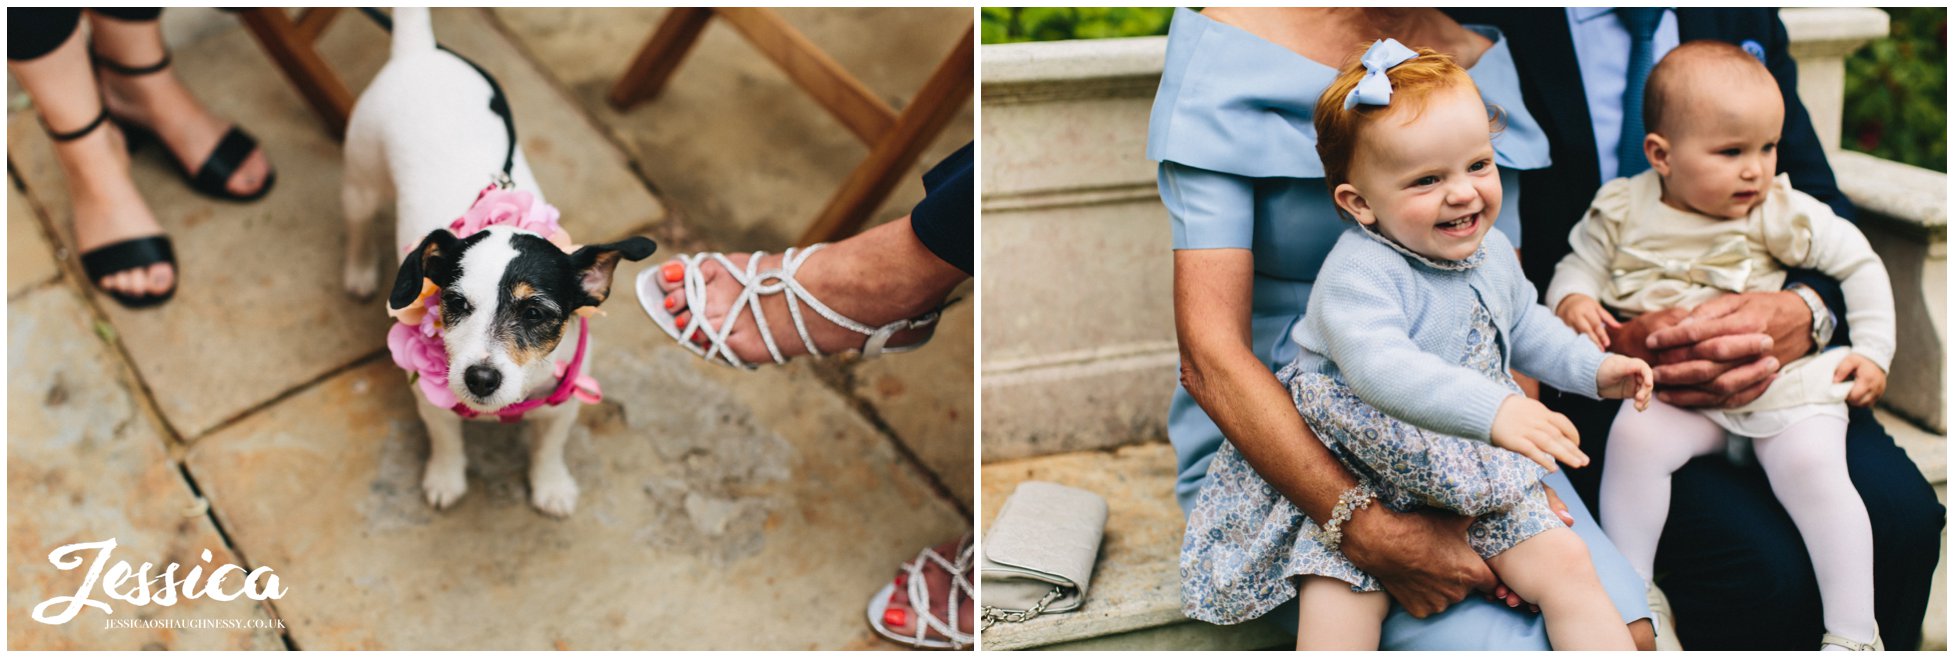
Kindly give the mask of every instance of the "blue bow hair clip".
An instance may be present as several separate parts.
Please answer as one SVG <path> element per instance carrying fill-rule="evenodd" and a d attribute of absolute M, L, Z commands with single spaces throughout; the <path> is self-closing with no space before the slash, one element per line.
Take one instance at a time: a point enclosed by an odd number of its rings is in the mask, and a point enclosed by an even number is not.
<path fill-rule="evenodd" d="M 1373 43 L 1360 59 L 1365 71 L 1364 76 L 1346 97 L 1342 108 L 1349 110 L 1360 104 L 1386 106 L 1390 103 L 1392 88 L 1387 74 L 1389 69 L 1417 56 L 1415 52 L 1394 39 L 1386 38 Z"/>

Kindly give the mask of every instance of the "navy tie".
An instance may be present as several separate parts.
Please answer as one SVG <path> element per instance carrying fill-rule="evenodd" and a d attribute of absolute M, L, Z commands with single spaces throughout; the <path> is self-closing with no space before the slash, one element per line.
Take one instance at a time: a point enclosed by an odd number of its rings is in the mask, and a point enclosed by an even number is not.
<path fill-rule="evenodd" d="M 1634 176 L 1649 168 L 1642 146 L 1646 133 L 1643 117 L 1644 86 L 1654 63 L 1654 35 L 1665 8 L 1632 8 L 1615 8 L 1615 13 L 1631 37 L 1631 48 L 1622 105 L 1623 115 L 1621 136 L 1617 147 L 1618 175 L 1622 177 Z"/>

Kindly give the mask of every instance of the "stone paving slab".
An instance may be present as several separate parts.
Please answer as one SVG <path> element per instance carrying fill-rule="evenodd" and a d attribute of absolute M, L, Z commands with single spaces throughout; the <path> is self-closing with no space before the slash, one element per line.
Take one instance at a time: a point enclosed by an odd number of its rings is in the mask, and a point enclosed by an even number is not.
<path fill-rule="evenodd" d="M 280 175 L 276 190 L 256 204 L 237 204 L 198 197 L 179 179 L 159 147 L 139 154 L 134 177 L 176 244 L 183 281 L 174 301 L 159 308 L 137 312 L 102 303 L 167 419 L 185 437 L 193 438 L 284 391 L 383 349 L 386 321 L 378 302 L 351 301 L 340 289 L 344 228 L 339 201 L 341 151 L 243 28 L 234 28 L 174 51 L 176 66 L 193 91 L 219 114 L 240 120 L 264 145 Z M 582 239 L 613 237 L 663 220 L 665 210 L 630 172 L 629 163 L 476 9 L 435 12 L 439 39 L 496 74 L 509 94 L 527 155 L 550 199 L 562 209 L 566 227 Z M 28 109 L 9 116 L 10 158 L 30 193 L 52 217 L 68 217 L 69 206 L 50 144 Z M 357 14 L 343 15 L 320 42 L 320 51 L 355 91 L 383 65 L 386 35 Z M 73 239 L 64 225 L 58 232 L 64 242 Z M 484 181 L 495 163 L 485 164 Z"/>
<path fill-rule="evenodd" d="M 44 236 L 36 214 L 24 195 L 15 186 L 7 185 L 7 293 L 9 298 L 29 288 L 57 277 L 59 273 L 51 248 Z"/>
<path fill-rule="evenodd" d="M 521 44 L 599 120 L 617 136 L 645 174 L 688 219 L 688 228 L 717 244 L 736 249 L 776 249 L 797 237 L 869 150 L 726 24 L 709 25 L 662 95 L 620 114 L 603 99 L 667 10 L 662 8 L 560 9 L 503 9 L 495 12 Z M 900 112 L 974 19 L 968 8 L 826 8 L 777 10 L 781 17 Z M 920 157 L 914 171 L 872 217 L 871 224 L 902 216 L 922 197 L 921 172 L 972 139 L 974 112 L 969 104 Z"/>
<path fill-rule="evenodd" d="M 974 308 L 968 283 L 952 296 L 961 295 L 966 299 L 945 311 L 931 343 L 916 352 L 863 361 L 852 369 L 853 393 L 875 408 L 879 415 L 922 463 L 930 469 L 967 510 L 971 505 L 974 485 L 973 462 L 974 409 L 972 392 L 975 379 L 973 368 Z"/>
<path fill-rule="evenodd" d="M 612 307 L 613 317 L 595 320 L 595 374 L 602 379 L 607 401 L 584 409 L 565 456 L 583 491 L 578 509 L 567 521 L 546 518 L 526 504 L 526 451 L 514 426 L 469 425 L 470 491 L 453 509 L 438 513 L 423 503 L 418 484 L 428 447 L 402 374 L 384 359 L 350 370 L 223 429 L 193 446 L 186 460 L 234 541 L 255 558 L 278 567 L 292 589 L 279 608 L 297 646 L 309 649 L 552 649 L 894 648 L 873 637 L 861 618 L 866 601 L 917 548 L 965 533 L 968 524 L 887 442 L 804 365 L 747 373 L 711 366 L 653 336 L 645 324 Z"/>
<path fill-rule="evenodd" d="M 55 285 L 28 293 L 8 303 L 7 495 L 10 501 L 7 525 L 8 563 L 8 648 L 14 650 L 279 649 L 283 643 L 271 629 L 105 629 L 105 620 L 159 619 L 270 620 L 267 609 L 244 597 L 226 603 L 206 598 L 179 601 L 171 607 L 139 607 L 106 598 L 99 586 L 89 598 L 110 602 L 112 614 L 86 608 L 64 625 L 48 625 L 32 619 L 33 608 L 52 597 L 74 595 L 84 581 L 82 572 L 58 570 L 47 558 L 55 548 L 74 543 L 117 540 L 111 561 L 202 566 L 201 551 L 210 550 L 213 565 L 242 564 L 195 502 L 196 496 L 165 449 L 168 441 L 152 415 L 139 404 L 124 367 L 90 327 L 92 314 L 69 287 Z"/>

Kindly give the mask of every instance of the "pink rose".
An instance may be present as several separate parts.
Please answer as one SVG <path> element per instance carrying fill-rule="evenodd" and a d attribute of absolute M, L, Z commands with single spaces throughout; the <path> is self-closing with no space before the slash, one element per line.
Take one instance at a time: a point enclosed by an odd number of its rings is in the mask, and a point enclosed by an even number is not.
<path fill-rule="evenodd" d="M 430 311 L 421 325 L 395 324 L 389 329 L 388 344 L 394 363 L 416 379 L 417 386 L 430 403 L 443 408 L 453 407 L 459 399 L 448 387 L 448 362 L 444 342 L 437 333 L 428 330 L 439 316 L 438 305 L 430 299 Z"/>
<path fill-rule="evenodd" d="M 459 397 L 450 390 L 444 372 L 442 377 L 438 378 L 423 376 L 418 383 L 419 388 L 430 404 L 443 408 L 451 408 L 459 404 Z"/>
<path fill-rule="evenodd" d="M 466 237 L 490 226 L 505 225 L 542 236 L 551 236 L 559 231 L 558 221 L 560 216 L 555 208 L 536 199 L 535 195 L 527 191 L 492 189 L 484 191 L 465 213 L 450 224 L 450 229 L 458 237 Z"/>
<path fill-rule="evenodd" d="M 417 345 L 421 338 L 415 329 L 403 324 L 395 324 L 390 328 L 387 339 L 388 345 L 395 364 L 402 369 L 411 373 L 418 372 L 418 364 L 413 358 L 418 352 Z"/>
<path fill-rule="evenodd" d="M 424 302 L 424 311 L 416 325 L 420 333 L 424 336 L 434 338 L 438 341 L 442 335 L 440 300 L 439 294 L 428 295 Z"/>

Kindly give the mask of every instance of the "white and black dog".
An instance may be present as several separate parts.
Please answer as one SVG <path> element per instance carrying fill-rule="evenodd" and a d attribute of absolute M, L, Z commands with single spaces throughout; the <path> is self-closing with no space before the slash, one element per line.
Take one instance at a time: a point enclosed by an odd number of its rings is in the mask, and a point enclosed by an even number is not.
<path fill-rule="evenodd" d="M 462 404 L 489 420 L 508 405 L 547 394 L 558 385 L 552 357 L 566 362 L 579 343 L 572 321 L 579 309 L 604 302 L 619 258 L 642 260 L 657 248 L 643 237 L 584 247 L 569 254 L 541 235 L 497 225 L 458 239 L 446 226 L 469 209 L 502 162 L 513 155 L 510 177 L 516 189 L 534 193 L 541 204 L 541 190 L 520 151 L 508 143 L 513 131 L 489 105 L 497 93 L 481 72 L 452 53 L 437 48 L 427 8 L 396 9 L 391 57 L 354 106 L 346 134 L 342 199 L 349 228 L 344 287 L 361 299 L 373 294 L 380 274 L 370 233 L 374 217 L 390 197 L 397 201 L 396 245 L 404 255 L 388 302 L 395 310 L 414 304 L 425 279 L 440 287 L 449 387 Z M 561 517 L 573 512 L 579 492 L 561 454 L 576 417 L 578 402 L 529 410 L 531 504 L 544 513 Z M 432 404 L 416 394 L 432 447 L 422 483 L 427 501 L 438 509 L 454 504 L 467 490 L 460 412 Z"/>

